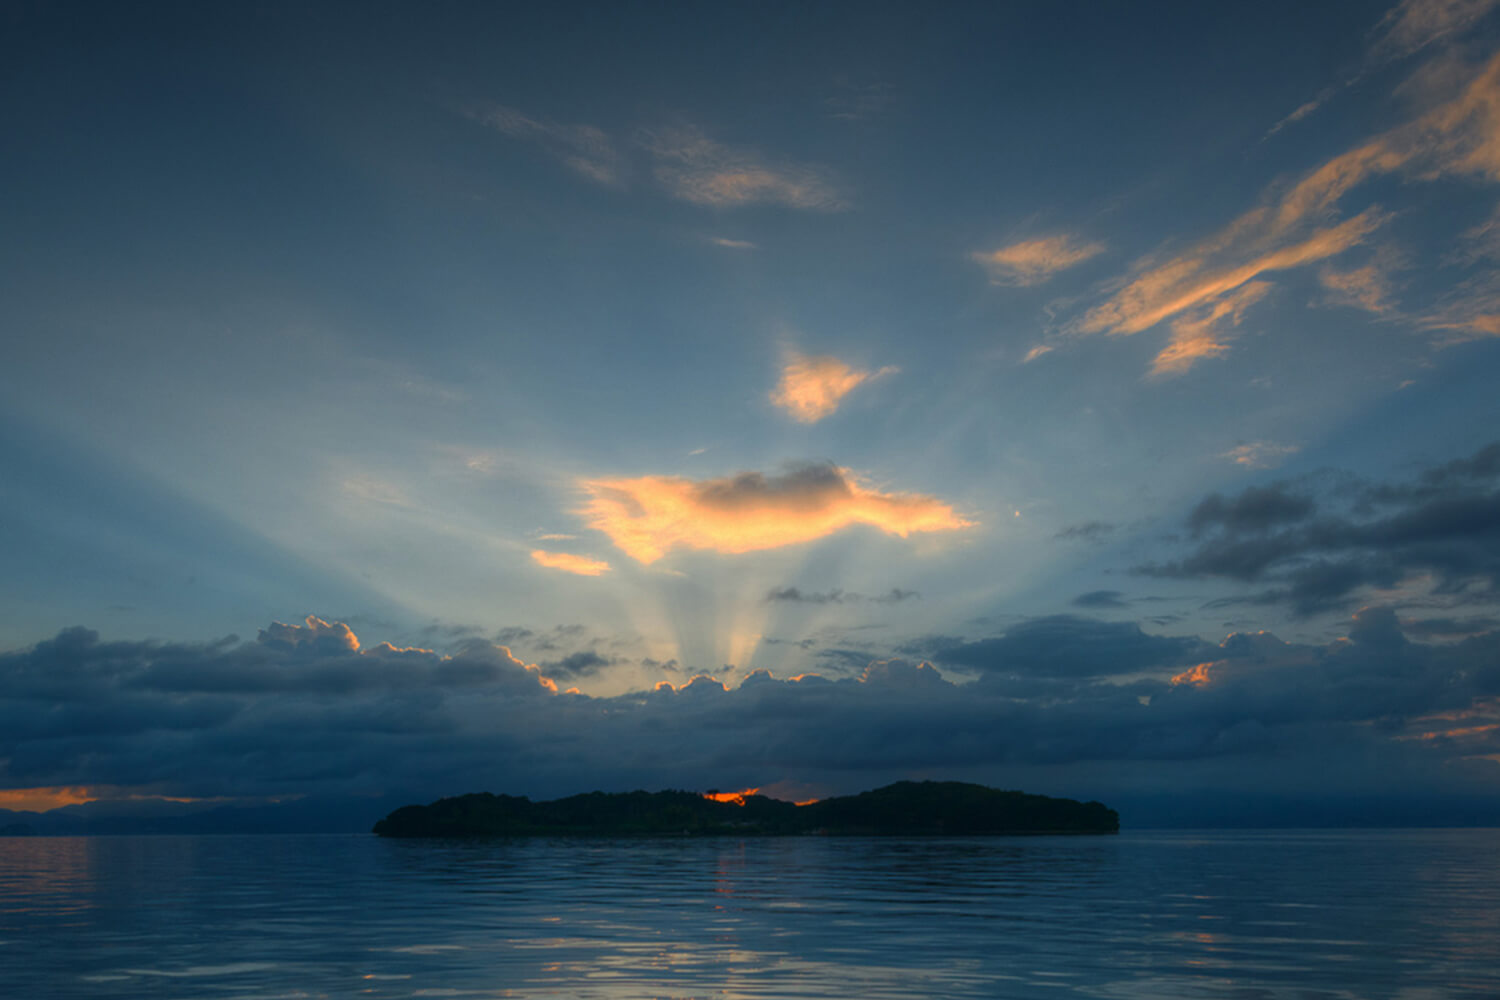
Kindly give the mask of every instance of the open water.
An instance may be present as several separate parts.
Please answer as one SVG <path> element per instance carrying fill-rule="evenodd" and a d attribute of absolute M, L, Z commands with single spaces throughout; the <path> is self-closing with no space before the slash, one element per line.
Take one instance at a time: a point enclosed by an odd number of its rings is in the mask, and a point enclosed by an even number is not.
<path fill-rule="evenodd" d="M 838 838 L 581 840 L 543 839 L 479 842 L 385 841 L 370 836 L 0 838 L 0 998 L 566 997 L 571 998 L 1188 998 L 1500 998 L 1500 830 L 1451 831 L 1135 832 L 1113 837 L 925 839 Z"/>

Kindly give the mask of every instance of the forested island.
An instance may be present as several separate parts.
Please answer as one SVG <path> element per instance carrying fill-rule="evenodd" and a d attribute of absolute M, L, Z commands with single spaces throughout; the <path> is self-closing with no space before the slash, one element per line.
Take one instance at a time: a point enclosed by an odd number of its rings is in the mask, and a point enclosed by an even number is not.
<path fill-rule="evenodd" d="M 518 796 L 477 793 L 441 799 L 430 804 L 400 807 L 374 825 L 373 833 L 387 838 L 564 835 L 594 836 L 713 835 L 792 835 L 807 834 L 933 836 L 1071 834 L 1106 834 L 1119 832 L 1119 814 L 1097 801 L 1082 802 L 958 782 L 904 781 L 858 794 L 796 804 L 751 793 L 707 794 L 684 791 L 611 793 L 595 792 L 540 803 Z"/>

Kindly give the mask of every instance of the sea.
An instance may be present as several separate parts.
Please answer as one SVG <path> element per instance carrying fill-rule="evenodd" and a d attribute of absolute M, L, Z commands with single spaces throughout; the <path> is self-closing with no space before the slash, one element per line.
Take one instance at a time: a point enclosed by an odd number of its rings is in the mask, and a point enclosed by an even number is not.
<path fill-rule="evenodd" d="M 120 836 L 0 839 L 0 998 L 312 998 L 316 997 L 807 998 L 1233 998 L 1237 1000 L 1500 997 L 1500 829 L 1463 830 L 1126 832 L 1117 836 L 921 839 L 876 838 L 383 840 L 372 836 Z"/>

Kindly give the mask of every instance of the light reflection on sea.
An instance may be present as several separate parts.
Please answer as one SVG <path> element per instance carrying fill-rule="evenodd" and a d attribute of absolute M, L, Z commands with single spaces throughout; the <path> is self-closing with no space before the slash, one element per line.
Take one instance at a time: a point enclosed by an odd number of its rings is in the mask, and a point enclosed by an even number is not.
<path fill-rule="evenodd" d="M 0 996 L 69 998 L 518 997 L 920 998 L 949 997 L 1241 998 L 1247 999 L 1500 997 L 1500 830 L 1442 831 L 1128 833 L 1115 837 L 920 840 L 843 838 L 433 841 L 384 841 L 369 837 L 134 837 L 0 839 Z"/>

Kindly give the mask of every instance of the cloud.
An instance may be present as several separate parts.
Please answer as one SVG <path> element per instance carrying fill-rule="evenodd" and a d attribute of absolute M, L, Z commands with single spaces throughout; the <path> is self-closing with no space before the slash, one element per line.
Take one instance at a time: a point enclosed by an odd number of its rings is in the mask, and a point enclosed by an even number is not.
<path fill-rule="evenodd" d="M 1254 469 L 1264 469 L 1276 467 L 1285 458 L 1300 451 L 1299 446 L 1282 444 L 1266 441 L 1258 441 L 1239 445 L 1218 455 L 1239 465 Z"/>
<path fill-rule="evenodd" d="M 734 687 L 699 673 L 687 684 L 607 698 L 559 694 L 555 684 L 499 647 L 477 642 L 451 656 L 395 647 L 319 648 L 319 636 L 338 633 L 337 622 L 282 641 L 167 643 L 105 640 L 86 628 L 69 629 L 29 648 L 0 653 L 0 789 L 151 788 L 159 795 L 183 797 L 396 793 L 417 799 L 477 790 L 553 795 L 592 789 L 745 787 L 763 781 L 835 778 L 851 791 L 913 774 L 1004 782 L 1047 774 L 1116 793 L 1166 782 L 1181 793 L 1194 776 L 1218 789 L 1241 786 L 1326 793 L 1329 780 L 1361 779 L 1380 793 L 1437 785 L 1493 796 L 1497 772 L 1462 767 L 1467 758 L 1500 752 L 1500 741 L 1484 728 L 1500 693 L 1500 633 L 1485 630 L 1442 645 L 1412 641 L 1389 608 L 1369 608 L 1350 619 L 1347 638 L 1320 645 L 1288 643 L 1266 634 L 1234 634 L 1215 646 L 1191 636 L 1151 636 L 1132 625 L 1056 615 L 1019 624 L 997 639 L 928 641 L 983 679 L 955 685 L 937 661 L 868 656 L 854 678 L 779 678 L 759 670 Z"/>
<path fill-rule="evenodd" d="M 1104 622 L 1072 615 L 1055 615 L 1027 620 L 1008 629 L 1003 636 L 970 641 L 939 637 L 917 641 L 904 651 L 926 656 L 940 664 L 979 672 L 1052 679 L 1098 677 L 1135 674 L 1155 668 L 1168 670 L 1201 657 L 1204 643 L 1194 638 L 1171 638 L 1148 635 L 1133 622 Z"/>
<path fill-rule="evenodd" d="M 717 246 L 730 249 L 752 250 L 758 249 L 758 245 L 749 241 L 716 236 L 710 238 L 709 242 Z"/>
<path fill-rule="evenodd" d="M 1266 138 L 1270 138 L 1288 125 L 1307 118 L 1341 91 L 1357 84 L 1371 72 L 1387 64 L 1413 55 L 1438 41 L 1451 41 L 1475 25 L 1497 5 L 1497 0 L 1404 0 L 1388 11 L 1370 33 L 1370 42 L 1363 59 L 1363 66 L 1338 83 L 1324 88 L 1314 99 L 1303 104 L 1267 131 Z"/>
<path fill-rule="evenodd" d="M 591 528 L 604 532 L 618 548 L 643 564 L 653 563 L 677 547 L 737 554 L 811 542 L 860 523 L 903 538 L 915 533 L 951 531 L 974 526 L 945 503 L 920 493 L 885 493 L 862 484 L 850 471 L 830 465 L 805 465 L 774 477 L 751 471 L 727 478 L 696 481 L 678 477 L 649 476 L 630 479 L 585 480 L 580 484 L 590 498 L 582 512 Z"/>
<path fill-rule="evenodd" d="M 572 679 L 596 676 L 606 668 L 615 664 L 615 660 L 605 657 L 592 650 L 582 650 L 557 660 L 538 664 L 547 677 Z"/>
<path fill-rule="evenodd" d="M 1436 332 L 1441 346 L 1449 346 L 1482 338 L 1500 336 L 1500 273 L 1489 268 L 1458 284 L 1445 295 L 1433 310 L 1414 319 L 1421 328 Z"/>
<path fill-rule="evenodd" d="M 815 423 L 833 414 L 845 396 L 859 386 L 870 380 L 898 372 L 899 368 L 887 366 L 873 372 L 855 369 L 836 358 L 829 356 L 807 356 L 789 351 L 779 383 L 770 395 L 770 401 L 801 423 Z"/>
<path fill-rule="evenodd" d="M 1178 362 L 1223 353 L 1225 344 L 1212 336 L 1212 326 L 1227 318 L 1233 324 L 1248 303 L 1244 289 L 1263 276 L 1325 261 L 1363 243 L 1390 217 L 1375 205 L 1339 222 L 1339 204 L 1356 188 L 1374 178 L 1399 173 L 1417 181 L 1466 176 L 1491 181 L 1500 180 L 1500 58 L 1497 54 L 1456 95 L 1407 122 L 1321 164 L 1293 184 L 1273 187 L 1261 204 L 1189 250 L 1163 260 L 1147 259 L 1139 262 L 1124 285 L 1081 317 L 1073 329 L 1080 334 L 1133 335 L 1174 319 L 1174 345 L 1157 358 L 1156 370 L 1172 372 Z M 1361 290 L 1367 302 L 1373 287 L 1367 280 Z M 1484 327 L 1484 320 L 1470 321 L 1471 328 Z"/>
<path fill-rule="evenodd" d="M 1123 599 L 1123 594 L 1116 590 L 1096 590 L 1079 595 L 1072 600 L 1071 604 L 1077 607 L 1092 608 L 1123 608 L 1128 607 L 1128 603 Z"/>
<path fill-rule="evenodd" d="M 1045 344 L 1037 344 L 1028 350 L 1022 359 L 1021 364 L 1028 364 L 1036 360 L 1046 354 L 1051 352 L 1055 349 L 1053 346 Z"/>
<path fill-rule="evenodd" d="M 1013 244 L 996 250 L 975 252 L 970 256 L 989 272 L 991 283 L 1001 285 L 1028 286 L 1045 282 L 1058 272 L 1070 268 L 1103 252 L 1106 248 L 1102 243 L 1084 241 L 1071 235 L 1061 234 Z"/>
<path fill-rule="evenodd" d="M 1291 492 L 1287 483 L 1278 483 L 1270 486 L 1249 488 L 1231 499 L 1215 493 L 1200 501 L 1189 515 L 1187 524 L 1192 538 L 1198 538 L 1211 531 L 1218 530 L 1231 534 L 1263 532 L 1272 528 L 1305 520 L 1316 511 L 1316 503 L 1309 497 Z"/>
<path fill-rule="evenodd" d="M 1303 220 L 1278 221 L 1276 214 L 1260 209 L 1246 215 L 1196 251 L 1144 270 L 1108 301 L 1086 313 L 1079 328 L 1083 333 L 1135 334 L 1238 289 L 1264 273 L 1294 268 L 1331 257 L 1358 244 L 1386 219 L 1383 214 L 1371 209 L 1336 226 L 1316 230 L 1297 241 L 1284 241 L 1284 229 Z M 1262 230 L 1250 236 L 1248 230 Z"/>
<path fill-rule="evenodd" d="M 623 159 L 605 132 L 593 125 L 565 125 L 529 116 L 515 109 L 499 105 L 468 111 L 469 118 L 513 138 L 530 141 L 540 146 L 576 173 L 594 182 L 609 186 L 618 186 L 623 180 Z"/>
<path fill-rule="evenodd" d="M 1317 498 L 1283 483 L 1249 489 L 1229 498 L 1214 494 L 1197 505 L 1188 520 L 1193 548 L 1179 559 L 1136 567 L 1147 575 L 1188 579 L 1213 578 L 1270 585 L 1252 598 L 1259 603 L 1285 603 L 1302 616 L 1345 606 L 1368 588 L 1392 589 L 1410 582 L 1439 595 L 1487 602 L 1500 599 L 1500 455 L 1499 442 L 1470 456 L 1429 470 L 1414 482 L 1346 485 L 1338 495 Z"/>
<path fill-rule="evenodd" d="M 1153 360 L 1150 375 L 1156 377 L 1181 375 L 1200 360 L 1220 356 L 1228 351 L 1226 324 L 1230 327 L 1239 326 L 1245 310 L 1263 298 L 1272 286 L 1267 282 L 1251 282 L 1215 301 L 1210 305 L 1179 318 L 1172 323 L 1172 336 L 1168 345 Z"/>
<path fill-rule="evenodd" d="M 756 152 L 719 143 L 692 126 L 686 126 L 642 134 L 641 142 L 655 160 L 655 178 L 671 195 L 694 204 L 719 208 L 763 204 L 777 204 L 799 209 L 828 212 L 846 210 L 849 206 L 829 171 L 809 165 L 769 161 Z"/>
<path fill-rule="evenodd" d="M 896 603 L 920 597 L 920 592 L 894 588 L 882 594 L 870 596 L 855 592 L 847 592 L 837 589 L 824 592 L 804 591 L 796 587 L 771 588 L 764 599 L 768 603 L 782 602 L 795 603 L 824 604 L 856 603 L 868 601 L 875 603 Z"/>
<path fill-rule="evenodd" d="M 1052 538 L 1062 540 L 1078 540 L 1090 542 L 1100 542 L 1115 531 L 1117 526 L 1113 524 L 1096 520 L 1068 526 L 1056 533 Z"/>
<path fill-rule="evenodd" d="M 611 570 L 608 562 L 568 553 L 552 552 L 541 550 L 532 550 L 531 555 L 532 560 L 545 567 L 578 575 L 596 577 Z"/>
<path fill-rule="evenodd" d="M 1313 113 L 1337 91 L 1333 88 L 1329 88 L 1319 94 L 1316 98 L 1301 105 L 1292 112 L 1272 126 L 1267 132 L 1265 137 L 1269 138 L 1279 132 L 1288 125 L 1304 119 Z"/>
<path fill-rule="evenodd" d="M 1355 308 L 1378 315 L 1391 312 L 1394 308 L 1393 294 L 1387 270 L 1374 263 L 1358 268 L 1339 270 L 1325 267 L 1319 274 L 1319 281 L 1328 292 L 1328 304 Z"/>
<path fill-rule="evenodd" d="M 1403 0 L 1386 14 L 1373 33 L 1371 55 L 1373 59 L 1384 60 L 1407 57 L 1440 40 L 1450 38 L 1471 28 L 1497 6 L 1497 0 Z"/>

